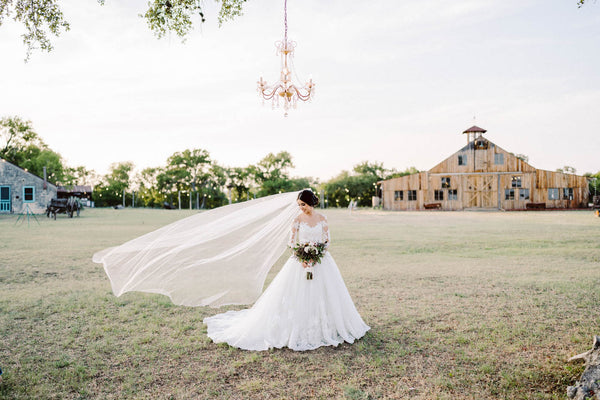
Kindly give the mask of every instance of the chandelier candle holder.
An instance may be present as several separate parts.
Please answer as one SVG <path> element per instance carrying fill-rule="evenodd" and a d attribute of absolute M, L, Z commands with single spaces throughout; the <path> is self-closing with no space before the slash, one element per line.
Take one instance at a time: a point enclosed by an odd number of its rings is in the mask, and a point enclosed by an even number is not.
<path fill-rule="evenodd" d="M 273 108 L 280 106 L 280 102 L 283 102 L 284 114 L 287 118 L 289 108 L 296 108 L 298 100 L 305 101 L 311 100 L 314 93 L 315 85 L 311 78 L 302 86 L 295 85 L 292 80 L 293 62 L 293 54 L 296 43 L 288 40 L 287 33 L 287 0 L 284 0 L 284 40 L 276 42 L 277 54 L 281 56 L 281 71 L 279 81 L 272 85 L 268 85 L 261 75 L 258 82 L 258 91 L 263 100 L 271 100 Z"/>

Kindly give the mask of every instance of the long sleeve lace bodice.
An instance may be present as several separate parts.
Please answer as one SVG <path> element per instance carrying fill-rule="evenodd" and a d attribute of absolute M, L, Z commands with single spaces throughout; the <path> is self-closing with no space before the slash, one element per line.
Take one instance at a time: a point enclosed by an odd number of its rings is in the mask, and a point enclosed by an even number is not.
<path fill-rule="evenodd" d="M 324 216 L 315 225 L 311 225 L 305 222 L 299 221 L 298 218 L 294 220 L 291 227 L 290 238 L 288 243 L 289 247 L 293 247 L 298 243 L 316 242 L 321 243 L 325 243 L 327 248 L 330 243 L 330 235 L 327 220 Z"/>

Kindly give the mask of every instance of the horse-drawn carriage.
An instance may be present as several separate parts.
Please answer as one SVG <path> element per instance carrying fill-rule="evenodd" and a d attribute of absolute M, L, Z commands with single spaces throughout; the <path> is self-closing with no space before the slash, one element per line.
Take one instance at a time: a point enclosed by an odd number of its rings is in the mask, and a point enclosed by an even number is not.
<path fill-rule="evenodd" d="M 76 197 L 71 197 L 67 198 L 53 198 L 48 206 L 47 205 L 46 214 L 49 219 L 51 214 L 56 221 L 56 214 L 67 214 L 71 219 L 75 213 L 79 218 L 81 207 L 80 200 Z"/>

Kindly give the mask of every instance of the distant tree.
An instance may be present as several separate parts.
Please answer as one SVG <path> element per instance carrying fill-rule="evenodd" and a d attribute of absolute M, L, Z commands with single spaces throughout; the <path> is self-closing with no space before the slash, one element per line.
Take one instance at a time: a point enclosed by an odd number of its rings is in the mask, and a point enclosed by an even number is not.
<path fill-rule="evenodd" d="M 15 21 L 23 24 L 25 32 L 22 36 L 26 49 L 26 62 L 30 57 L 33 51 L 37 49 L 50 52 L 53 48 L 50 38 L 51 34 L 57 37 L 63 32 L 70 30 L 70 24 L 66 21 L 60 5 L 61 0 L 0 0 L 0 27 L 5 18 L 11 17 Z M 168 33 L 174 33 L 183 39 L 193 28 L 195 18 L 205 22 L 202 4 L 202 0 L 149 0 L 147 12 L 138 15 L 146 19 L 149 27 L 159 39 Z M 246 0 L 217 0 L 222 4 L 217 18 L 220 24 L 242 14 L 242 7 Z M 103 5 L 106 0 L 98 0 L 99 4 Z"/>
<path fill-rule="evenodd" d="M 34 145 L 30 145 L 23 151 L 19 154 L 24 158 L 18 162 L 19 166 L 40 177 L 43 177 L 44 173 L 44 167 L 46 167 L 46 175 L 49 182 L 61 185 L 64 185 L 66 176 L 62 158 L 59 154 L 46 147 L 41 148 Z"/>
<path fill-rule="evenodd" d="M 402 171 L 391 170 L 387 176 L 386 175 L 385 179 L 390 179 L 414 174 L 420 172 L 418 169 L 413 166 L 411 166 Z"/>
<path fill-rule="evenodd" d="M 127 193 L 132 183 L 134 164 L 131 162 L 120 162 L 111 164 L 109 171 L 105 176 L 101 178 L 100 182 L 94 187 L 93 194 L 94 199 L 97 206 L 114 206 L 123 203 L 123 195 L 125 191 L 126 200 L 126 204 L 131 204 L 131 193 Z"/>
<path fill-rule="evenodd" d="M 63 186 L 84 185 L 94 186 L 98 182 L 99 178 L 94 170 L 89 170 L 84 166 L 73 167 L 65 167 L 64 172 L 63 178 L 61 182 Z"/>
<path fill-rule="evenodd" d="M 583 175 L 589 178 L 589 188 L 588 186 L 589 192 L 590 202 L 592 201 L 594 196 L 599 195 L 600 195 L 600 171 L 595 174 L 589 173 Z"/>
<path fill-rule="evenodd" d="M 201 149 L 188 149 L 181 152 L 174 153 L 167 161 L 166 171 L 173 176 L 177 183 L 177 188 L 181 190 L 186 189 L 193 191 L 197 190 L 198 186 L 203 184 L 208 180 L 211 175 L 211 159 L 208 151 Z"/>
<path fill-rule="evenodd" d="M 47 180 L 52 183 L 63 183 L 65 179 L 67 170 L 60 154 L 50 149 L 33 128 L 31 121 L 26 121 L 17 116 L 5 117 L 0 120 L 0 157 L 42 178 L 46 166 Z"/>
<path fill-rule="evenodd" d="M 269 153 L 255 165 L 249 166 L 249 170 L 254 180 L 259 187 L 257 195 L 259 197 L 270 195 L 285 191 L 288 185 L 289 178 L 289 169 L 294 167 L 291 154 L 286 151 L 282 151 L 276 154 Z"/>
<path fill-rule="evenodd" d="M 34 146 L 39 148 L 43 148 L 47 147 L 43 141 L 34 130 L 31 121 L 26 121 L 17 116 L 11 117 L 3 117 L 0 121 L 0 157 L 16 165 L 20 165 L 24 158 L 22 154 L 28 146 Z"/>
<path fill-rule="evenodd" d="M 249 168 L 239 167 L 226 168 L 227 182 L 226 186 L 232 191 L 232 198 L 233 202 L 247 200 L 250 198 L 250 188 L 252 180 L 251 172 Z"/>
<path fill-rule="evenodd" d="M 209 153 L 202 149 L 189 149 L 181 152 L 177 152 L 168 158 L 166 167 L 157 172 L 155 177 L 157 190 L 164 195 L 165 201 L 174 204 L 181 199 L 181 207 L 188 207 L 191 201 L 194 208 L 213 208 L 225 204 L 226 197 L 222 190 L 226 181 L 224 168 L 212 162 Z"/>
<path fill-rule="evenodd" d="M 159 190 L 158 177 L 163 172 L 163 168 L 147 168 L 136 174 L 134 180 L 137 188 L 136 193 L 136 205 L 140 205 L 144 207 L 161 208 L 167 196 Z"/>
<path fill-rule="evenodd" d="M 407 168 L 405 171 L 384 168 L 383 163 L 366 161 L 359 164 L 355 165 L 352 172 L 344 171 L 324 184 L 324 188 L 328 201 L 329 206 L 347 207 L 350 201 L 356 201 L 359 206 L 368 207 L 372 205 L 372 197 L 380 195 L 377 182 L 387 179 L 408 175 L 420 172 L 414 167 Z"/>
<path fill-rule="evenodd" d="M 388 170 L 384 168 L 383 163 L 374 162 L 372 163 L 365 161 L 359 164 L 358 164 L 353 167 L 353 171 L 357 174 L 362 175 L 372 176 L 375 180 L 382 180 L 388 174 Z"/>
<path fill-rule="evenodd" d="M 564 167 L 556 169 L 556 172 L 566 173 L 570 174 L 574 174 L 576 173 L 576 169 L 574 167 L 568 166 L 564 166 Z"/>

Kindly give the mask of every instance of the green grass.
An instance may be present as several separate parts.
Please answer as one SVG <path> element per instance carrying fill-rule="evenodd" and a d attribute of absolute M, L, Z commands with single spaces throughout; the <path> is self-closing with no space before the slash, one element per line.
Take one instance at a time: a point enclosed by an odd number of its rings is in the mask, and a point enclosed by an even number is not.
<path fill-rule="evenodd" d="M 93 252 L 125 241 L 188 215 L 190 211 L 86 209 L 80 218 L 70 219 L 61 214 L 56 221 L 45 219 L 15 224 L 16 216 L 0 216 L 0 365 L 4 371 L 0 392 L 1 399 L 197 399 L 399 399 L 560 399 L 582 372 L 582 366 L 566 364 L 567 359 L 590 348 L 593 334 L 600 334 L 597 309 L 600 304 L 600 220 L 590 212 L 491 213 L 487 212 L 391 212 L 327 210 L 333 242 L 331 249 L 358 309 L 372 330 L 355 344 L 298 353 L 287 349 L 253 353 L 211 343 L 201 320 L 222 310 L 174 306 L 165 296 L 130 292 L 116 299 L 101 266 L 90 261 Z M 268 277 L 269 282 L 283 262 L 282 258 Z"/>

